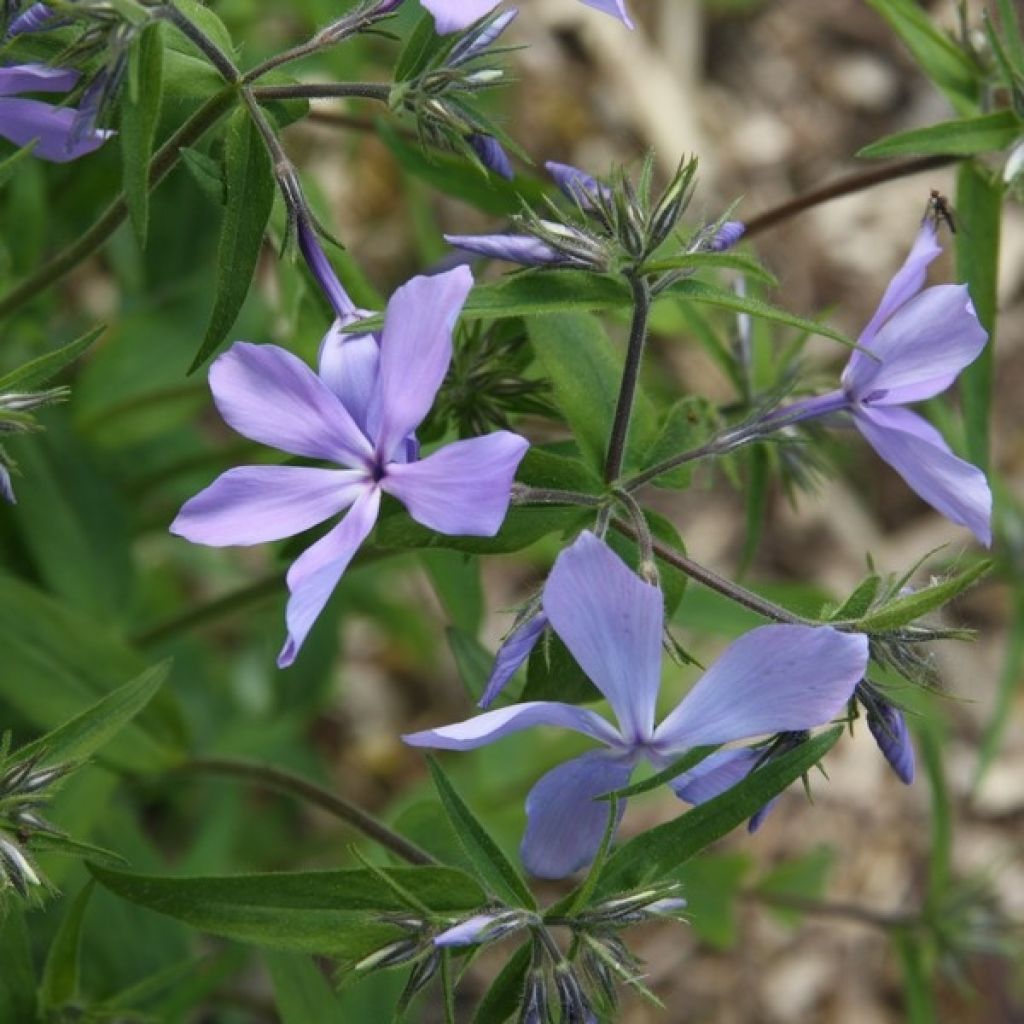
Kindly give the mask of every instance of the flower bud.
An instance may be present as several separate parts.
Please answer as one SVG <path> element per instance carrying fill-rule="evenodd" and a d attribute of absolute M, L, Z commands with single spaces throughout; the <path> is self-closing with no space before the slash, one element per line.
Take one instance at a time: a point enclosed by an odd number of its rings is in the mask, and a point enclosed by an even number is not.
<path fill-rule="evenodd" d="M 0 460 L 0 497 L 8 503 L 13 504 L 17 504 L 10 473 L 6 465 Z"/>
<path fill-rule="evenodd" d="M 501 914 L 483 914 L 475 915 L 435 936 L 434 945 L 440 947 L 458 947 L 483 944 L 497 941 L 509 934 L 525 926 L 527 922 L 527 916 L 519 911 L 511 911 Z"/>
<path fill-rule="evenodd" d="M 571 965 L 564 961 L 556 965 L 554 972 L 554 978 L 563 1024 L 590 1024 L 596 1020 L 582 986 L 575 974 Z"/>
<path fill-rule="evenodd" d="M 25 855 L 17 845 L 6 839 L 0 837 L 0 871 L 23 897 L 28 896 L 29 886 L 41 886 L 42 882 Z"/>
<path fill-rule="evenodd" d="M 506 180 L 513 180 L 515 172 L 510 159 L 504 149 L 496 139 L 491 136 L 479 133 L 473 133 L 466 140 L 485 167 Z"/>
<path fill-rule="evenodd" d="M 498 13 L 462 38 L 451 50 L 445 62 L 445 66 L 452 68 L 465 63 L 480 55 L 492 45 L 518 15 L 518 10 L 514 8 L 507 11 Z"/>
<path fill-rule="evenodd" d="M 708 244 L 708 250 L 715 252 L 725 251 L 734 246 L 745 233 L 746 227 L 744 223 L 739 221 L 725 221 Z"/>
<path fill-rule="evenodd" d="M 356 964 L 354 969 L 358 972 L 362 972 L 396 966 L 406 963 L 415 958 L 421 951 L 421 945 L 418 940 L 410 938 L 404 938 L 391 943 L 372 953 Z"/>
<path fill-rule="evenodd" d="M 867 718 L 868 727 L 881 752 L 901 781 L 908 785 L 912 783 L 915 775 L 915 762 L 914 753 L 904 715 L 898 708 L 881 699 L 875 699 L 868 709 Z"/>

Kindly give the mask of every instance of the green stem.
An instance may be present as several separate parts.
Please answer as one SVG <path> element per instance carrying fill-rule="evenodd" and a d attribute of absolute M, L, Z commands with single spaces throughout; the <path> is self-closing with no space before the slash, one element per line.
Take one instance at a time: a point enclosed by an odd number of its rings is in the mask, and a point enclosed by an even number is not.
<path fill-rule="evenodd" d="M 0 299 L 0 318 L 7 316 L 58 281 L 102 246 L 125 220 L 129 211 L 123 192 L 87 231 Z M 235 98 L 235 89 L 227 88 L 209 99 L 161 146 L 152 159 L 149 170 L 149 187 L 151 191 L 157 187 L 178 162 L 181 149 L 193 145 L 215 124 L 232 104 Z"/>
<path fill-rule="evenodd" d="M 636 393 L 640 369 L 646 341 L 650 306 L 650 286 L 646 279 L 639 275 L 630 277 L 630 284 L 633 296 L 633 315 L 625 364 L 606 457 L 604 476 L 606 483 L 614 482 L 621 472 Z"/>
<path fill-rule="evenodd" d="M 235 84 L 241 82 L 241 74 L 233 62 L 212 39 L 171 3 L 167 3 L 157 11 L 157 16 L 172 24 L 208 58 L 227 83 Z"/>
<path fill-rule="evenodd" d="M 910 929 L 920 925 L 921 921 L 918 914 L 878 911 L 850 903 L 818 901 L 797 896 L 764 892 L 756 889 L 743 891 L 742 895 L 746 900 L 775 908 L 794 911 L 817 916 L 837 917 L 855 921 L 888 931 Z"/>
<path fill-rule="evenodd" d="M 939 155 L 919 157 L 873 169 L 854 173 L 816 190 L 800 195 L 785 203 L 770 209 L 746 222 L 745 238 L 755 235 L 813 207 L 836 198 L 858 192 L 893 180 L 950 165 L 959 161 L 961 157 Z"/>
<path fill-rule="evenodd" d="M 331 814 L 350 825 L 377 843 L 411 864 L 418 865 L 431 865 L 437 862 L 432 856 L 361 809 L 330 791 L 306 779 L 272 766 L 233 758 L 200 757 L 189 760 L 180 766 L 179 770 L 193 772 L 208 772 L 256 782 L 268 788 L 292 795 Z"/>
<path fill-rule="evenodd" d="M 304 83 L 292 85 L 252 87 L 248 90 L 258 101 L 333 98 L 365 98 L 388 102 L 393 87 L 387 84 L 365 83 Z"/>

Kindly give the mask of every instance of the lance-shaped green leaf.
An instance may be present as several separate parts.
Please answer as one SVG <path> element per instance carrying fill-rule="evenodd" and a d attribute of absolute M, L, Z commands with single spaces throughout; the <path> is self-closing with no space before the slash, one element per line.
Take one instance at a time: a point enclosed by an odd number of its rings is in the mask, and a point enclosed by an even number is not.
<path fill-rule="evenodd" d="M 10 372 L 0 377 L 0 393 L 16 390 L 29 390 L 44 384 L 77 359 L 94 343 L 105 330 L 105 326 L 101 325 L 91 330 L 76 340 L 38 357 Z"/>
<path fill-rule="evenodd" d="M 611 798 L 624 799 L 656 789 L 696 767 L 716 750 L 718 746 L 701 746 L 688 751 L 667 767 L 648 778 L 603 796 L 599 799 L 606 800 Z"/>
<path fill-rule="evenodd" d="M 449 647 L 455 660 L 459 675 L 471 699 L 478 700 L 483 692 L 494 662 L 494 656 L 472 635 L 457 626 L 450 626 L 445 630 Z"/>
<path fill-rule="evenodd" d="M 970 113 L 975 107 L 978 92 L 977 77 L 978 73 L 970 57 L 932 22 L 929 16 L 916 0 L 868 0 L 869 5 L 885 19 L 905 44 L 921 68 L 944 93 L 959 112 Z"/>
<path fill-rule="evenodd" d="M 993 564 L 991 560 L 984 560 L 956 575 L 937 584 L 897 598 L 885 605 L 870 612 L 855 622 L 854 627 L 858 632 L 871 633 L 885 632 L 910 624 L 926 614 L 946 604 L 976 582 L 990 570 Z"/>
<path fill-rule="evenodd" d="M 140 247 L 145 249 L 148 229 L 149 205 L 149 166 L 152 156 L 163 96 L 163 24 L 154 20 L 143 28 L 129 58 L 128 81 L 122 104 L 120 138 L 123 162 L 123 189 L 133 229 Z"/>
<path fill-rule="evenodd" d="M 444 40 L 435 32 L 433 16 L 425 12 L 420 17 L 401 50 L 395 67 L 394 78 L 396 82 L 407 82 L 424 70 L 435 53 L 439 53 L 445 45 Z"/>
<path fill-rule="evenodd" d="M 532 943 L 527 942 L 521 945 L 509 959 L 494 981 L 478 1007 L 473 1018 L 473 1024 L 505 1024 L 520 1006 L 527 972 L 532 961 Z"/>
<path fill-rule="evenodd" d="M 340 1005 L 331 986 L 323 974 L 308 956 L 270 951 L 264 951 L 263 958 L 269 971 L 274 988 L 275 1000 L 282 1024 L 314 1024 L 318 1022 L 340 1021 Z"/>
<path fill-rule="evenodd" d="M 226 203 L 218 248 L 215 281 L 216 292 L 214 306 L 203 343 L 188 372 L 194 372 L 220 347 L 237 318 L 250 288 L 257 265 L 274 198 L 274 181 L 270 160 L 263 141 L 247 110 L 239 108 L 228 121 L 225 152 Z"/>
<path fill-rule="evenodd" d="M 729 269 L 736 270 L 753 279 L 773 287 L 778 287 L 778 279 L 755 258 L 738 252 L 684 252 L 677 255 L 655 259 L 644 264 L 645 271 L 653 273 L 659 273 L 675 269 L 699 270 L 704 269 Z"/>
<path fill-rule="evenodd" d="M 402 934 L 395 927 L 381 923 L 371 915 L 410 912 L 407 903 L 375 872 L 368 869 L 183 878 L 137 875 L 90 864 L 90 871 L 104 887 L 130 902 L 185 922 L 198 929 L 269 949 L 359 957 Z M 484 905 L 488 898 L 476 880 L 460 870 L 445 867 L 385 868 L 383 872 L 432 911 L 445 915 L 465 914 Z"/>
<path fill-rule="evenodd" d="M 842 726 L 835 726 L 755 770 L 736 786 L 665 824 L 645 832 L 626 843 L 609 860 L 598 884 L 598 892 L 606 893 L 633 888 L 664 877 L 672 872 L 688 859 L 744 822 L 818 762 L 838 740 L 843 730 Z"/>
<path fill-rule="evenodd" d="M 863 148 L 856 154 L 860 157 L 875 158 L 920 155 L 970 156 L 1004 149 L 1024 133 L 1024 124 L 1009 108 L 997 112 L 960 120 L 955 120 L 887 136 Z"/>
<path fill-rule="evenodd" d="M 0 900 L 0 948 L 3 952 L 3 966 L 0 972 L 0 1020 L 14 1022 L 30 1022 L 36 1020 L 37 1002 L 36 982 L 27 930 L 20 908 L 7 896 Z"/>
<path fill-rule="evenodd" d="M 451 823 L 466 853 L 483 879 L 498 896 L 510 900 L 515 905 L 536 909 L 536 902 L 524 880 L 456 791 L 435 759 L 428 756 L 428 762 L 436 789 Z"/>
<path fill-rule="evenodd" d="M 834 621 L 857 619 L 866 614 L 877 596 L 881 585 L 881 577 L 876 574 L 872 573 L 863 580 L 829 618 Z"/>
<path fill-rule="evenodd" d="M 47 1012 L 53 1012 L 74 1001 L 78 991 L 81 944 L 86 912 L 95 884 L 91 878 L 72 900 L 51 943 L 45 963 L 39 996 L 42 1009 Z"/>
<path fill-rule="evenodd" d="M 167 677 L 171 662 L 164 662 L 144 672 L 137 678 L 115 690 L 79 715 L 38 739 L 14 752 L 12 759 L 21 761 L 39 754 L 44 765 L 83 761 L 101 749 L 149 703 Z"/>

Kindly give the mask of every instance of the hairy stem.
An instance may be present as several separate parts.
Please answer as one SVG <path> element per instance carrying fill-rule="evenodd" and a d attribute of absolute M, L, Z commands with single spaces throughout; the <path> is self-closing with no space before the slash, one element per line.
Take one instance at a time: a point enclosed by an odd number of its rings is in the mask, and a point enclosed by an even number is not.
<path fill-rule="evenodd" d="M 640 368 L 646 342 L 651 301 L 649 284 L 642 276 L 636 275 L 629 278 L 633 297 L 633 315 L 625 364 L 606 457 L 604 476 L 606 482 L 611 483 L 617 479 L 622 469 L 637 387 Z"/>
<path fill-rule="evenodd" d="M 350 825 L 372 840 L 411 864 L 418 865 L 429 865 L 437 863 L 432 856 L 361 809 L 330 791 L 304 778 L 269 765 L 234 758 L 200 757 L 189 760 L 181 765 L 179 770 L 191 772 L 209 772 L 255 782 L 267 787 L 296 797 L 331 814 Z"/>
<path fill-rule="evenodd" d="M 367 83 L 302 83 L 293 85 L 271 86 L 250 86 L 248 90 L 258 101 L 279 100 L 333 98 L 364 98 L 388 102 L 393 86 L 387 84 Z"/>
<path fill-rule="evenodd" d="M 655 556 L 678 569 L 691 578 L 737 603 L 774 622 L 788 624 L 818 626 L 817 622 L 798 615 L 776 604 L 717 574 L 657 539 L 653 539 L 652 546 Z M 611 524 L 616 530 L 634 540 L 639 541 L 638 533 L 632 525 L 618 519 L 612 519 Z"/>
<path fill-rule="evenodd" d="M 128 212 L 127 202 L 122 192 L 101 216 L 85 233 L 58 253 L 31 275 L 0 298 L 0 318 L 7 316 L 58 281 L 102 246 L 125 220 Z M 151 161 L 149 171 L 149 187 L 151 191 L 157 187 L 178 162 L 181 149 L 193 145 L 215 124 L 234 102 L 236 91 L 232 88 L 226 88 L 206 101 L 158 150 Z"/>
<path fill-rule="evenodd" d="M 241 74 L 233 62 L 212 39 L 171 3 L 167 3 L 157 11 L 158 16 L 173 25 L 201 51 L 214 66 L 228 84 L 241 82 Z"/>
<path fill-rule="evenodd" d="M 749 237 L 772 227 L 806 210 L 836 198 L 858 192 L 890 181 L 946 166 L 961 161 L 962 157 L 940 155 L 919 157 L 873 169 L 853 173 L 821 188 L 802 194 L 747 221 L 745 237 Z"/>

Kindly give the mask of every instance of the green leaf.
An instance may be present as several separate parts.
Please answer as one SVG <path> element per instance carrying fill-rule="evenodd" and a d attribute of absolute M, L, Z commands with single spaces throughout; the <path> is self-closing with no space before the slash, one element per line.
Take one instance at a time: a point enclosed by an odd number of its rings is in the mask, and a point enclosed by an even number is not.
<path fill-rule="evenodd" d="M 419 556 L 425 567 L 438 598 L 454 625 L 473 638 L 479 630 L 483 612 L 483 601 L 478 560 L 461 553 L 437 549 L 421 552 Z"/>
<path fill-rule="evenodd" d="M 527 973 L 532 961 L 532 943 L 527 942 L 521 945 L 507 961 L 478 1007 L 473 1018 L 473 1024 L 504 1024 L 519 1008 L 522 998 Z"/>
<path fill-rule="evenodd" d="M 876 574 L 871 574 L 864 579 L 830 617 L 834 621 L 852 619 L 857 619 L 866 614 L 877 596 L 881 583 L 881 577 Z"/>
<path fill-rule="evenodd" d="M 623 371 L 623 354 L 616 351 L 596 317 L 576 313 L 560 313 L 532 320 L 529 325 L 529 336 L 538 358 L 552 382 L 556 404 L 565 416 L 582 453 L 597 473 L 603 467 Z M 626 465 L 636 467 L 654 442 L 657 430 L 653 408 L 642 391 L 638 389 L 630 431 Z"/>
<path fill-rule="evenodd" d="M 376 872 L 367 869 L 181 878 L 137 875 L 92 865 L 90 871 L 102 885 L 127 901 L 185 922 L 198 929 L 261 947 L 287 951 L 358 957 L 396 938 L 397 930 L 368 915 L 408 912 L 408 906 Z M 488 900 L 477 882 L 462 871 L 447 867 L 379 868 L 434 912 L 449 915 L 477 910 Z"/>
<path fill-rule="evenodd" d="M 936 155 L 969 156 L 1004 149 L 1024 133 L 1024 124 L 1009 108 L 997 112 L 970 118 L 945 122 L 884 137 L 858 151 L 857 156 L 867 158 L 878 158 L 917 155 Z"/>
<path fill-rule="evenodd" d="M 81 944 L 85 915 L 96 882 L 90 879 L 71 902 L 51 943 L 44 968 L 39 997 L 43 1011 L 55 1011 L 73 1002 L 78 992 Z"/>
<path fill-rule="evenodd" d="M 425 12 L 420 17 L 400 53 L 394 71 L 394 81 L 399 82 L 408 81 L 425 69 L 434 53 L 439 51 L 445 43 L 435 30 L 433 16 Z"/>
<path fill-rule="evenodd" d="M 226 186 L 223 166 L 205 153 L 198 149 L 183 147 L 179 152 L 183 165 L 204 194 L 219 208 L 226 204 Z"/>
<path fill-rule="evenodd" d="M 685 252 L 678 255 L 649 262 L 643 266 L 647 272 L 662 272 L 674 269 L 691 269 L 695 270 L 708 269 L 732 269 L 772 287 L 778 287 L 778 279 L 755 258 L 738 252 Z"/>
<path fill-rule="evenodd" d="M 959 375 L 958 384 L 965 424 L 966 452 L 968 459 L 984 471 L 988 470 L 990 457 L 991 411 L 994 377 L 997 313 L 997 282 L 1000 246 L 1003 183 L 983 167 L 972 162 L 964 164 L 958 171 L 956 205 L 962 228 L 956 235 L 956 259 L 957 279 L 967 283 L 970 295 L 981 324 L 988 332 L 989 342 L 978 358 Z"/>
<path fill-rule="evenodd" d="M 743 548 L 740 560 L 740 575 L 745 574 L 756 556 L 765 523 L 771 477 L 769 455 L 766 445 L 752 445 L 743 458 L 747 471 L 744 491 L 745 501 L 745 535 Z"/>
<path fill-rule="evenodd" d="M 446 636 L 460 676 L 469 696 L 475 701 L 482 695 L 495 658 L 475 637 L 456 626 L 446 628 Z"/>
<path fill-rule="evenodd" d="M 21 162 L 33 152 L 37 142 L 33 140 L 9 156 L 0 161 L 0 187 L 3 187 L 13 174 Z"/>
<path fill-rule="evenodd" d="M 36 388 L 44 384 L 77 359 L 99 338 L 106 328 L 101 325 L 93 329 L 77 339 L 37 358 L 0 377 L 0 392 L 10 392 L 16 390 L 28 390 Z"/>
<path fill-rule="evenodd" d="M 645 469 L 698 446 L 709 438 L 715 426 L 714 410 L 710 402 L 701 396 L 689 395 L 676 402 L 665 417 L 657 437 L 647 453 L 641 468 Z M 689 486 L 695 468 L 693 464 L 685 464 L 656 478 L 652 483 L 656 486 L 664 488 L 683 489 Z"/>
<path fill-rule="evenodd" d="M 997 6 L 1002 24 L 1002 40 L 1016 71 L 1020 74 L 1024 74 L 1024 35 L 1022 35 L 1021 26 L 1014 0 L 997 0 Z"/>
<path fill-rule="evenodd" d="M 278 952 L 265 951 L 262 955 L 270 974 L 274 989 L 275 1002 L 283 1024 L 325 1024 L 341 1020 L 339 1003 L 331 986 L 323 974 L 308 956 Z"/>
<path fill-rule="evenodd" d="M 731 854 L 694 857 L 673 876 L 682 886 L 682 892 L 687 901 L 686 920 L 700 939 L 715 949 L 723 951 L 735 948 L 739 939 L 739 929 L 737 919 L 737 903 L 741 893 L 741 887 L 751 869 L 751 860 L 746 854 Z"/>
<path fill-rule="evenodd" d="M 453 787 L 438 763 L 433 757 L 428 756 L 428 762 L 435 786 L 449 819 L 467 854 L 486 883 L 501 897 L 510 900 L 513 904 L 536 910 L 536 903 L 532 894 L 517 870 L 506 857 Z"/>
<path fill-rule="evenodd" d="M 666 768 L 648 778 L 601 797 L 603 800 L 613 795 L 621 800 L 656 789 L 694 768 L 719 748 L 713 745 L 692 748 Z"/>
<path fill-rule="evenodd" d="M 669 874 L 695 854 L 740 825 L 817 763 L 840 738 L 844 727 L 835 726 L 804 743 L 795 749 L 755 770 L 736 786 L 665 824 L 654 828 L 632 839 L 611 856 L 597 888 L 603 893 L 638 887 Z"/>
<path fill-rule="evenodd" d="M 188 372 L 193 373 L 221 346 L 235 322 L 247 295 L 256 269 L 273 202 L 275 186 L 269 157 L 262 139 L 247 110 L 239 109 L 232 114 L 228 122 L 224 162 L 227 198 L 217 256 L 215 303 L 204 341 Z"/>
<path fill-rule="evenodd" d="M 959 112 L 966 113 L 973 112 L 977 99 L 977 73 L 970 57 L 934 25 L 927 14 L 915 0 L 866 0 L 869 4 L 887 21 L 907 47 L 921 68 L 945 94 Z"/>
<path fill-rule="evenodd" d="M 857 631 L 867 633 L 887 632 L 911 623 L 929 612 L 946 604 L 990 571 L 994 562 L 990 560 L 983 560 L 960 573 L 937 584 L 896 599 L 857 620 L 854 624 Z"/>
<path fill-rule="evenodd" d="M 830 847 L 820 846 L 806 854 L 783 862 L 763 876 L 756 884 L 756 891 L 770 897 L 782 897 L 778 906 L 767 900 L 768 905 L 783 921 L 791 926 L 797 926 L 802 916 L 800 909 L 785 906 L 785 897 L 794 897 L 800 900 L 818 900 L 824 894 L 830 872 L 835 861 L 835 853 Z"/>
<path fill-rule="evenodd" d="M 3 966 L 0 972 L 0 1021 L 23 1022 L 27 1024 L 37 1019 L 37 1000 L 35 976 L 28 936 L 21 910 L 6 892 L 0 899 L 0 948 L 3 952 Z"/>
<path fill-rule="evenodd" d="M 17 760 L 21 761 L 37 754 L 43 755 L 45 764 L 55 764 L 84 761 L 101 749 L 146 706 L 166 679 L 171 662 L 165 662 L 148 670 L 137 678 L 115 690 L 88 709 L 42 737 L 20 748 L 15 752 Z"/>
<path fill-rule="evenodd" d="M 145 249 L 148 229 L 149 205 L 149 166 L 152 156 L 163 96 L 163 52 L 162 23 L 154 20 L 143 28 L 129 58 L 129 81 L 123 95 L 120 138 L 123 161 L 123 189 L 131 221 L 140 249 Z"/>

